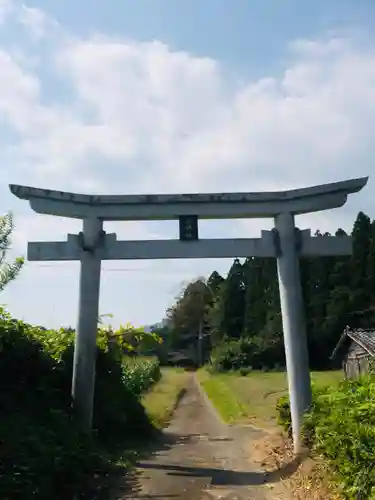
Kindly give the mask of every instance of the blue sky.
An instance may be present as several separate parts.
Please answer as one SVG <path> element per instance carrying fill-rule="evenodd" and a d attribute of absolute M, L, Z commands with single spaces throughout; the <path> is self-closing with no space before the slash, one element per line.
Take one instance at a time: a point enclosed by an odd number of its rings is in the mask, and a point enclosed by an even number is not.
<path fill-rule="evenodd" d="M 80 229 L 79 222 L 34 214 L 27 204 L 11 196 L 6 185 L 14 183 L 89 193 L 252 191 L 290 188 L 372 174 L 374 153 L 373 134 L 375 123 L 375 41 L 371 31 L 375 21 L 374 1 L 330 0 L 312 2 L 256 0 L 206 0 L 202 3 L 166 0 L 60 2 L 49 0 L 23 4 L 15 0 L 0 0 L 0 124 L 1 212 L 14 211 L 16 226 L 12 254 L 25 254 L 28 240 L 61 240 Z M 160 320 L 184 281 L 216 269 L 226 274 L 231 262 L 206 260 L 163 262 L 108 262 L 103 264 L 100 312 L 114 314 L 114 323 L 127 322 L 146 324 Z M 79 267 L 77 263 L 27 263 L 19 279 L 8 287 L 1 300 L 13 314 L 30 322 L 54 326 L 76 323 Z M 339 226 L 349 229 L 358 210 L 362 209 L 375 218 L 371 183 L 343 209 L 299 218 L 299 226 L 333 230 Z M 115 223 L 105 227 L 123 239 L 143 239 L 177 237 L 177 224 L 169 223 Z M 219 221 L 202 223 L 202 237 L 258 236 L 261 229 L 273 227 L 269 220 L 234 222 Z"/>
<path fill-rule="evenodd" d="M 103 32 L 145 41 L 155 38 L 163 41 L 175 49 L 187 50 L 197 55 L 213 57 L 235 66 L 246 73 L 250 70 L 258 74 L 267 69 L 277 66 L 285 54 L 285 44 L 296 38 L 313 38 L 334 29 L 371 27 L 375 14 L 375 6 L 372 1 L 332 0 L 312 2 L 301 2 L 297 0 L 265 0 L 261 1 L 247 0 L 237 0 L 235 4 L 226 0 L 208 0 L 204 2 L 187 2 L 171 0 L 153 0 L 125 1 L 114 3 L 96 0 L 89 3 L 83 2 L 72 3 L 46 0 L 34 4 L 50 13 L 73 32 L 79 35 L 95 32 Z"/>

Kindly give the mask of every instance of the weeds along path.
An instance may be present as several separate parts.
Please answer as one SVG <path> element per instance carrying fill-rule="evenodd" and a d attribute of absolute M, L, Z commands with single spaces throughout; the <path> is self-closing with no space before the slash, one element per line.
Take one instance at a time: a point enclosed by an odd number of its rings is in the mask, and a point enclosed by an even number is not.
<path fill-rule="evenodd" d="M 264 500 L 266 492 L 264 486 L 266 475 L 249 462 L 246 455 L 250 440 L 259 437 L 258 433 L 252 429 L 241 430 L 230 427 L 220 421 L 200 389 L 194 374 L 190 374 L 186 394 L 182 399 L 169 425 L 146 459 L 139 461 L 137 469 L 129 479 L 128 486 L 132 490 L 118 497 L 118 499 L 141 500 L 217 500 Z"/>

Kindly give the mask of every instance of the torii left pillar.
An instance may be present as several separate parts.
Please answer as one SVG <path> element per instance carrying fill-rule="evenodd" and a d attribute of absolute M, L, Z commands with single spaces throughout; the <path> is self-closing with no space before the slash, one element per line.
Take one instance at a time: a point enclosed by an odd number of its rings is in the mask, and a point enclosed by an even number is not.
<path fill-rule="evenodd" d="M 100 247 L 103 240 L 103 222 L 98 218 L 83 219 L 83 231 L 81 235 L 81 244 L 82 248 L 80 264 L 78 319 L 73 366 L 72 389 L 72 399 L 73 409 L 76 414 L 83 430 L 89 432 L 92 427 L 95 386 L 96 358 L 96 336 L 92 333 L 97 331 L 99 307 L 101 265 Z"/>

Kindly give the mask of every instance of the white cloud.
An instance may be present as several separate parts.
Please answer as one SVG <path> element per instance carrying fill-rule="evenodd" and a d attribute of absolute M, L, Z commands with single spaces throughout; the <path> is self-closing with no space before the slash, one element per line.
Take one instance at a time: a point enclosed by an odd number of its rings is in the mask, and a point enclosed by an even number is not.
<path fill-rule="evenodd" d="M 365 54 L 356 52 L 347 40 L 330 40 L 325 44 L 321 42 L 299 42 L 298 57 L 293 59 L 280 79 L 268 78 L 236 87 L 217 62 L 171 51 L 166 46 L 156 42 L 149 43 L 117 42 L 100 38 L 89 40 L 75 40 L 62 51 L 60 60 L 64 70 L 77 90 L 78 98 L 89 106 L 102 133 L 101 151 L 116 160 L 120 157 L 143 167 L 142 175 L 154 176 L 153 180 L 169 189 L 183 188 L 203 190 L 208 186 L 239 188 L 256 185 L 257 189 L 329 180 L 348 175 L 348 161 L 366 148 L 373 148 L 370 133 L 375 117 L 375 51 Z M 159 180 L 163 174 L 169 179 L 166 183 Z M 119 135 L 124 138 L 117 144 Z M 115 170 L 120 177 L 122 170 Z M 134 166 L 134 175 L 139 174 Z"/>
<path fill-rule="evenodd" d="M 160 42 L 141 43 L 102 36 L 81 39 L 62 32 L 60 46 L 55 46 L 46 61 L 64 96 L 63 105 L 57 93 L 44 100 L 45 82 L 36 71 L 26 68 L 4 51 L 0 55 L 4 76 L 0 89 L 0 111 L 20 137 L 19 151 L 45 184 L 81 188 L 86 185 L 96 191 L 187 190 L 243 189 L 248 190 L 284 188 L 340 179 L 351 175 L 353 162 L 361 162 L 356 173 L 368 173 L 369 163 L 364 157 L 372 152 L 372 131 L 375 124 L 375 47 L 363 52 L 356 49 L 355 41 L 347 39 L 329 39 L 325 41 L 296 41 L 291 47 L 290 63 L 279 77 L 270 77 L 238 84 L 234 74 L 227 74 L 223 65 L 213 59 L 197 57 L 186 52 L 176 52 Z M 43 14 L 24 7 L 22 13 L 41 18 Z M 76 172 L 79 180 L 71 177 Z"/>
<path fill-rule="evenodd" d="M 35 122 L 41 119 L 42 111 L 39 104 L 40 94 L 40 83 L 37 76 L 27 72 L 17 63 L 10 53 L 3 49 L 0 52 L 0 66 L 1 70 L 0 89 L 0 115 L 1 119 L 8 123 L 11 128 L 18 133 L 25 134 L 25 139 L 32 133 Z"/>
<path fill-rule="evenodd" d="M 9 17 L 12 14 L 13 10 L 13 4 L 12 0 L 0 0 L 0 25 L 4 23 Z"/>
<path fill-rule="evenodd" d="M 56 35 L 56 30 L 59 31 L 59 23 L 39 8 L 31 7 L 21 4 L 18 9 L 17 16 L 19 23 L 25 26 L 34 40 L 34 41 L 39 42 L 47 37 Z"/>

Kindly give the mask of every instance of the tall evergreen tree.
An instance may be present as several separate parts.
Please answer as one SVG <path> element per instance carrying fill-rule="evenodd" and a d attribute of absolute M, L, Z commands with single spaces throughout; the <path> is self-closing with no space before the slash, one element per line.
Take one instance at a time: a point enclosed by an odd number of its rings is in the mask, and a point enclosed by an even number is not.
<path fill-rule="evenodd" d="M 270 318 L 274 318 L 279 311 L 279 295 L 277 279 L 276 263 L 274 259 L 258 258 L 247 258 L 244 264 L 245 290 L 245 304 L 244 333 L 249 336 L 258 335 L 265 327 Z"/>
<path fill-rule="evenodd" d="M 329 358 L 345 326 L 360 327 L 375 326 L 375 221 L 371 222 L 368 216 L 361 212 L 357 216 L 352 232 L 353 244 L 353 255 L 346 257 L 341 256 L 305 258 L 300 259 L 301 280 L 304 298 L 310 359 L 311 368 L 324 368 L 330 365 Z M 256 258 L 248 257 L 243 264 L 235 259 L 225 280 L 214 271 L 206 282 L 206 293 L 209 289 L 209 297 L 206 301 L 205 320 L 207 330 L 211 333 L 213 347 L 227 338 L 230 340 L 244 338 L 238 344 L 238 353 L 232 351 L 225 364 L 230 365 L 229 357 L 238 366 L 240 360 L 235 361 L 235 356 L 242 356 L 241 367 L 244 359 L 251 365 L 251 356 L 255 356 L 254 363 L 258 366 L 271 366 L 284 363 L 284 352 L 279 293 L 275 259 Z M 184 306 L 186 322 L 191 321 L 195 314 Z M 337 237 L 346 235 L 345 231 L 338 229 L 335 233 Z M 314 236 L 321 237 L 321 232 L 317 231 Z"/>
<path fill-rule="evenodd" d="M 350 264 L 351 309 L 352 317 L 350 322 L 352 327 L 363 327 L 367 326 L 368 320 L 368 311 L 370 304 L 367 276 L 368 268 L 368 258 L 370 249 L 371 229 L 371 222 L 369 217 L 362 212 L 359 212 L 353 227 L 352 235 L 353 239 L 353 252 Z"/>
<path fill-rule="evenodd" d="M 321 335 L 314 335 L 317 340 L 316 347 L 317 351 L 312 357 L 312 363 L 313 367 L 321 367 L 320 363 L 326 366 L 327 361 L 343 331 L 345 326 L 349 324 L 351 315 L 350 310 L 350 272 L 349 268 L 350 260 L 349 256 L 336 256 L 330 258 L 330 267 L 326 285 L 328 294 L 326 298 L 325 316 L 320 326 Z M 346 232 L 339 228 L 334 236 L 346 236 Z"/>
<path fill-rule="evenodd" d="M 375 326 L 375 221 L 372 221 L 370 227 L 370 234 L 369 249 L 367 257 L 366 282 L 366 286 L 368 297 L 368 304 L 369 310 L 367 313 L 367 315 L 369 326 Z"/>
<path fill-rule="evenodd" d="M 225 281 L 225 280 L 217 271 L 213 271 L 207 280 L 206 284 L 208 288 L 213 300 L 216 298 L 220 291 L 220 287 Z"/>
<path fill-rule="evenodd" d="M 218 325 L 221 331 L 228 337 L 239 338 L 243 334 L 244 318 L 245 290 L 244 269 L 239 259 L 235 259 L 229 271 L 227 278 L 220 288 L 220 292 L 216 306 L 218 314 Z"/>
<path fill-rule="evenodd" d="M 244 319 L 244 332 L 247 336 L 256 335 L 264 326 L 266 314 L 266 307 L 262 300 L 265 287 L 262 270 L 263 264 L 262 260 L 251 257 L 253 258 L 247 258 L 243 266 L 245 283 L 245 296 Z"/>

